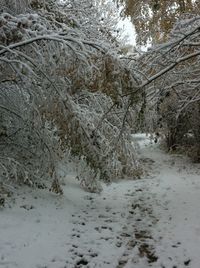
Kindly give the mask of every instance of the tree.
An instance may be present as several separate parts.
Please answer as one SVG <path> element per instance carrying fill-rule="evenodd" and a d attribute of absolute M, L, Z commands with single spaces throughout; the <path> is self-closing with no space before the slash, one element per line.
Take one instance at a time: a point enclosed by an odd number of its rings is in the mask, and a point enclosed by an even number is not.
<path fill-rule="evenodd" d="M 140 169 L 136 157 L 135 149 L 130 138 L 130 125 L 123 115 L 127 110 L 128 97 L 122 100 L 121 95 L 130 90 L 132 83 L 129 79 L 130 75 L 125 66 L 118 58 L 116 46 L 117 42 L 111 34 L 110 28 L 106 28 L 107 19 L 105 14 L 105 22 L 95 15 L 99 13 L 100 5 L 94 5 L 93 1 L 72 1 L 62 2 L 56 1 L 31 0 L 20 6 L 14 1 L 4 2 L 3 11 L 0 17 L 0 96 L 0 108 L 1 112 L 0 123 L 0 152 L 1 180 L 20 181 L 28 184 L 41 186 L 43 182 L 48 183 L 49 178 L 53 179 L 52 190 L 62 193 L 57 179 L 61 176 L 60 166 L 62 162 L 65 169 L 72 168 L 76 170 L 84 187 L 92 191 L 98 191 L 98 178 L 108 181 L 121 177 L 136 177 L 140 175 Z M 122 129 L 126 129 L 126 133 L 122 133 Z M 108 25 L 112 25 L 110 18 Z M 22 8 L 19 13 L 18 7 Z"/>
<path fill-rule="evenodd" d="M 154 44 L 163 42 L 167 40 L 168 35 L 176 22 L 180 19 L 186 18 L 200 14 L 200 4 L 198 0 L 177 0 L 179 1 L 171 0 L 167 1 L 147 0 L 138 1 L 132 0 L 119 0 L 118 2 L 125 5 L 121 16 L 130 16 L 133 23 L 135 27 L 137 35 L 137 43 L 140 45 L 145 45 L 148 43 L 152 43 Z"/>
<path fill-rule="evenodd" d="M 197 119 L 199 116 L 200 89 L 199 71 L 200 67 L 200 16 L 195 16 L 190 18 L 178 21 L 170 32 L 168 42 L 155 46 L 146 53 L 145 53 L 135 61 L 131 61 L 130 68 L 136 71 L 138 84 L 134 90 L 128 94 L 133 95 L 139 92 L 145 97 L 141 105 L 147 130 L 150 129 L 154 131 L 159 128 L 165 135 L 168 149 L 175 149 L 178 147 L 188 145 L 193 151 L 193 157 L 199 161 L 200 151 L 199 135 L 200 131 L 199 122 Z M 149 118 L 150 114 L 152 118 Z"/>
<path fill-rule="evenodd" d="M 28 0 L 0 0 L 0 8 L 1 12 L 11 12 L 13 14 L 18 14 L 22 13 L 26 11 L 29 5 L 30 1 Z"/>

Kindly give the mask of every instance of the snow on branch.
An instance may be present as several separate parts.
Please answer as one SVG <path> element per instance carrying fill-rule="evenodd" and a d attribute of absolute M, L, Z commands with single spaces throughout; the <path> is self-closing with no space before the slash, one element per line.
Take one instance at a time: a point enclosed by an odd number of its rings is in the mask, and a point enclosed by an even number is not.
<path fill-rule="evenodd" d="M 91 191 L 98 191 L 100 187 L 98 179 L 109 181 L 121 178 L 138 178 L 142 172 L 137 159 L 136 149 L 131 139 L 130 111 L 127 110 L 128 98 L 121 99 L 121 95 L 132 87 L 133 79 L 123 64 L 118 60 L 115 46 L 116 40 L 112 37 L 110 29 L 106 29 L 105 24 L 99 20 L 94 11 L 100 14 L 100 4 L 94 6 L 91 0 L 91 9 L 84 9 L 88 5 L 88 1 L 71 1 L 70 13 L 68 6 L 59 4 L 55 1 L 50 1 L 48 5 L 45 1 L 28 2 L 29 13 L 24 14 L 4 12 L 0 15 L 0 59 L 1 63 L 0 70 L 0 129 L 0 163 L 6 170 L 10 170 L 9 179 L 16 178 L 31 185 L 43 182 L 53 191 L 57 193 L 63 193 L 59 187 L 60 165 L 63 160 L 67 162 L 66 166 L 73 165 L 82 186 Z M 0 171 L 0 175 L 5 180 L 8 176 L 4 171 Z M 112 25 L 112 21 L 104 14 L 105 20 Z M 53 181 L 52 186 L 49 185 L 50 177 Z"/>

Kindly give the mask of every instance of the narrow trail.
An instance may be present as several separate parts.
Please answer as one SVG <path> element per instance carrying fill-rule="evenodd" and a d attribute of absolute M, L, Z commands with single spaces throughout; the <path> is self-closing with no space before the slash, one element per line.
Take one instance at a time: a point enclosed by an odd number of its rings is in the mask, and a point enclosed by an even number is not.
<path fill-rule="evenodd" d="M 103 192 L 98 195 L 84 192 L 71 175 L 67 176 L 65 183 L 63 183 L 64 195 L 60 197 L 55 196 L 44 190 L 33 191 L 29 188 L 21 190 L 15 198 L 15 204 L 10 207 L 8 203 L 0 213 L 0 268 L 76 268 L 80 267 L 95 268 L 146 268 L 150 267 L 171 268 L 180 268 L 185 267 L 200 268 L 200 210 L 199 201 L 200 195 L 199 166 L 186 163 L 183 157 L 168 155 L 161 151 L 155 144 L 151 145 L 148 139 L 143 135 L 135 136 L 141 147 L 141 158 L 148 171 L 149 175 L 142 179 L 135 181 L 122 181 L 103 187 Z"/>
<path fill-rule="evenodd" d="M 200 208 L 199 204 L 200 198 L 200 164 L 192 164 L 190 160 L 180 155 L 170 155 L 160 150 L 158 145 L 150 145 L 145 139 L 141 139 L 141 154 L 147 158 L 153 160 L 152 166 L 153 174 L 152 179 L 148 181 L 148 188 L 150 193 L 156 197 L 153 200 L 152 206 L 158 220 L 152 233 L 155 241 L 154 248 L 157 256 L 159 257 L 157 263 L 152 266 L 155 267 L 163 267 L 181 268 L 183 267 L 200 268 Z"/>

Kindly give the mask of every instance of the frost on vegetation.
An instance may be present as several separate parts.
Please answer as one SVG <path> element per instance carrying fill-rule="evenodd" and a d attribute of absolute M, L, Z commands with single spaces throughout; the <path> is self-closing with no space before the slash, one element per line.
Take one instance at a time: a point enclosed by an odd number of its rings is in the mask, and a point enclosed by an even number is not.
<path fill-rule="evenodd" d="M 148 132 L 158 132 L 164 138 L 167 150 L 185 152 L 196 162 L 200 162 L 200 123 L 199 119 L 200 113 L 200 82 L 199 78 L 200 62 L 200 15 L 184 14 L 182 19 L 176 22 L 170 34 L 166 43 L 152 47 L 147 53 L 138 58 L 136 63 L 140 65 L 140 72 L 137 72 L 137 78 L 139 82 L 139 87 L 143 92 L 143 100 L 139 107 L 139 111 L 141 126 Z"/>
<path fill-rule="evenodd" d="M 0 16 L 0 139 L 0 177 L 2 182 L 16 182 L 41 187 L 53 180 L 51 190 L 57 193 L 63 193 L 59 185 L 59 165 L 67 156 L 66 161 L 74 162 L 74 166 L 81 184 L 86 189 L 92 191 L 99 191 L 100 187 L 99 180 L 111 181 L 120 178 L 135 178 L 140 176 L 141 172 L 136 159 L 135 149 L 130 139 L 131 127 L 131 111 L 127 112 L 128 99 L 121 99 L 121 95 L 130 90 L 132 83 L 129 74 L 124 65 L 119 62 L 113 51 L 114 45 L 108 50 L 110 40 L 109 30 L 103 31 L 102 24 L 94 14 L 95 8 L 98 13 L 100 8 L 90 2 L 69 1 L 65 3 L 60 3 L 56 1 L 42 1 L 38 0 L 20 1 L 3 1 L 2 7 L 3 11 Z"/>

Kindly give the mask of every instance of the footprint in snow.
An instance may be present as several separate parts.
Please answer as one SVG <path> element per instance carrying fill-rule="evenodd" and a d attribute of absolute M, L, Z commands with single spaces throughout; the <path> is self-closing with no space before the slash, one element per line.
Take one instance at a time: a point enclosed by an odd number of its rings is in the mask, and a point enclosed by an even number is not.
<path fill-rule="evenodd" d="M 81 222 L 77 221 L 78 222 L 75 221 L 71 222 L 75 225 L 80 225 L 85 226 L 86 225 L 84 221 Z"/>
<path fill-rule="evenodd" d="M 101 226 L 101 230 L 102 229 L 106 230 L 107 229 L 111 231 L 113 230 L 112 227 L 106 226 Z"/>
<path fill-rule="evenodd" d="M 76 234 L 72 234 L 71 237 L 73 238 L 77 237 L 75 238 L 80 238 L 80 234 L 74 233 Z"/>
<path fill-rule="evenodd" d="M 86 260 L 88 259 L 82 258 L 80 260 L 76 262 L 75 267 L 76 268 L 77 268 L 88 265 L 89 262 Z"/>
<path fill-rule="evenodd" d="M 95 199 L 91 196 L 87 195 L 82 199 L 88 200 L 92 200 Z"/>
<path fill-rule="evenodd" d="M 84 210 L 83 213 L 88 214 L 88 212 Z"/>
<path fill-rule="evenodd" d="M 117 220 L 109 219 L 105 219 L 104 222 L 106 223 L 110 223 L 117 222 Z"/>

